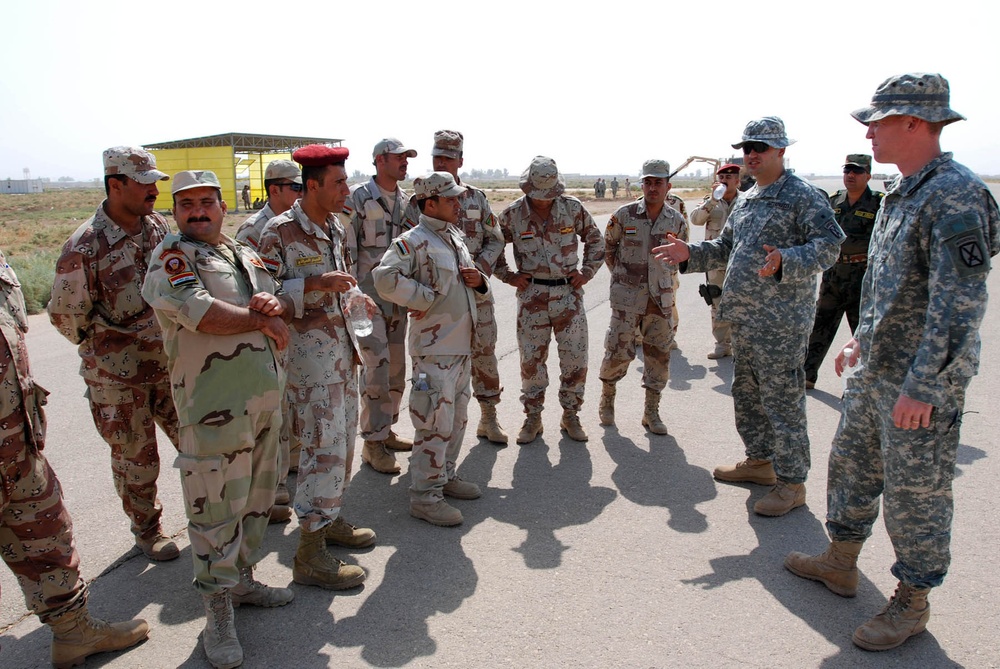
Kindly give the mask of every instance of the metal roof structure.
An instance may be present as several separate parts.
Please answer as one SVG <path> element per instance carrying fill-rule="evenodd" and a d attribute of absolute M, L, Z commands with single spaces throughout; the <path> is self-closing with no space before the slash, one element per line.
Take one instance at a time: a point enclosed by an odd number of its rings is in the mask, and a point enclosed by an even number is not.
<path fill-rule="evenodd" d="M 234 153 L 290 153 L 295 149 L 308 144 L 327 144 L 339 146 L 344 139 L 331 138 L 274 135 L 234 132 L 195 138 L 144 144 L 144 148 L 157 150 L 198 148 L 209 147 L 231 147 Z"/>

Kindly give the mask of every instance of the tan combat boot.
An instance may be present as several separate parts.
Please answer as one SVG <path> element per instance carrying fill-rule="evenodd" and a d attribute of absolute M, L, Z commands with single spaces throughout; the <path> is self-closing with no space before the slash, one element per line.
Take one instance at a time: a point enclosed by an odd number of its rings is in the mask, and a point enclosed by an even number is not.
<path fill-rule="evenodd" d="M 345 521 L 342 517 L 338 517 L 329 525 L 324 528 L 326 544 L 334 544 L 349 548 L 364 548 L 374 545 L 376 541 L 376 535 L 374 531 L 368 528 L 359 528 Z"/>
<path fill-rule="evenodd" d="M 288 506 L 290 503 L 290 493 L 285 483 L 278 483 L 276 487 L 274 502 L 274 505 Z"/>
<path fill-rule="evenodd" d="M 66 669 L 83 663 L 86 658 L 97 653 L 127 649 L 148 637 L 149 627 L 145 620 L 139 619 L 117 623 L 110 623 L 91 617 L 85 605 L 84 606 L 46 621 L 53 633 L 51 648 L 51 662 L 56 669 Z"/>
<path fill-rule="evenodd" d="M 713 472 L 713 477 L 718 480 L 728 482 L 748 482 L 763 485 L 776 485 L 777 478 L 770 460 L 759 460 L 748 458 L 732 466 L 726 465 L 715 468 Z"/>
<path fill-rule="evenodd" d="M 857 646 L 870 651 L 881 651 L 896 648 L 909 638 L 924 631 L 930 615 L 930 606 L 927 600 L 930 588 L 915 588 L 899 581 L 895 593 L 881 613 L 862 625 L 854 632 L 853 641 Z"/>
<path fill-rule="evenodd" d="M 325 589 L 338 590 L 353 588 L 361 585 L 366 577 L 365 573 L 360 567 L 343 563 L 328 552 L 325 540 L 325 528 L 312 532 L 301 531 L 299 543 L 293 562 L 293 581 L 303 585 L 314 585 Z"/>
<path fill-rule="evenodd" d="M 614 406 L 616 394 L 616 384 L 612 382 L 603 381 L 602 392 L 599 407 L 599 421 L 602 426 L 613 426 L 615 423 L 615 413 Z"/>
<path fill-rule="evenodd" d="M 659 406 L 661 393 L 655 391 L 647 388 L 645 395 L 645 402 L 644 415 L 641 422 L 643 427 L 645 427 L 651 432 L 655 434 L 662 435 L 668 434 L 667 426 L 661 420 L 659 414 Z"/>
<path fill-rule="evenodd" d="M 832 541 L 822 554 L 812 556 L 799 552 L 793 552 L 786 556 L 784 567 L 799 577 L 821 582 L 831 591 L 843 597 L 856 597 L 859 575 L 857 567 L 857 560 L 863 544 L 859 542 Z"/>
<path fill-rule="evenodd" d="M 444 495 L 458 499 L 469 500 L 476 499 L 481 497 L 481 490 L 477 484 L 465 481 L 456 476 L 447 482 L 443 487 L 442 491 Z"/>
<path fill-rule="evenodd" d="M 203 599 L 206 615 L 206 625 L 203 631 L 203 647 L 210 664 L 217 669 L 232 669 L 241 665 L 243 661 L 243 651 L 237 636 L 235 625 L 232 601 L 228 589 L 213 595 L 204 595 Z"/>
<path fill-rule="evenodd" d="M 564 410 L 560 423 L 560 428 L 565 431 L 568 437 L 574 441 L 585 442 L 588 440 L 588 436 L 581 425 L 577 411 L 569 410 Z"/>
<path fill-rule="evenodd" d="M 796 484 L 786 482 L 779 479 L 772 490 L 754 504 L 754 512 L 760 515 L 775 517 L 784 515 L 793 509 L 804 505 L 806 500 L 806 489 L 804 483 Z"/>
<path fill-rule="evenodd" d="M 383 441 L 364 441 L 362 453 L 362 460 L 378 472 L 392 475 L 400 473 L 400 465 L 396 462 L 394 454 L 386 450 Z"/>
<path fill-rule="evenodd" d="M 717 343 L 713 351 L 707 355 L 707 359 L 714 360 L 721 359 L 732 355 L 731 345 L 721 344 Z"/>
<path fill-rule="evenodd" d="M 291 507 L 287 506 L 275 504 L 270 507 L 268 517 L 268 524 L 278 524 L 286 522 L 290 520 L 292 513 Z"/>
<path fill-rule="evenodd" d="M 477 428 L 477 437 L 485 438 L 492 443 L 503 444 L 507 444 L 509 439 L 507 434 L 498 423 L 495 401 L 479 401 L 481 412 L 481 418 Z"/>
<path fill-rule="evenodd" d="M 244 604 L 262 607 L 272 607 L 283 606 L 293 601 L 294 595 L 290 589 L 269 587 L 253 578 L 253 567 L 245 567 L 239 569 L 240 580 L 238 584 L 229 590 L 233 608 L 237 608 Z"/>
<path fill-rule="evenodd" d="M 450 505 L 442 499 L 432 503 L 416 502 L 411 502 L 410 507 L 410 515 L 416 518 L 420 519 L 437 526 L 454 526 L 463 523 L 463 517 L 460 511 Z"/>
<path fill-rule="evenodd" d="M 156 561 L 167 561 L 175 559 L 179 556 L 180 552 L 176 543 L 171 539 L 163 534 L 161 529 L 157 528 L 154 535 L 148 538 L 136 537 L 135 543 L 145 555 L 148 559 Z"/>
<path fill-rule="evenodd" d="M 526 415 L 524 423 L 516 439 L 517 444 L 526 444 L 531 442 L 539 435 L 543 433 L 543 429 L 540 414 L 536 413 L 530 413 Z"/>
<path fill-rule="evenodd" d="M 384 443 L 385 448 L 394 451 L 412 451 L 413 445 L 413 440 L 395 434 L 391 429 Z"/>

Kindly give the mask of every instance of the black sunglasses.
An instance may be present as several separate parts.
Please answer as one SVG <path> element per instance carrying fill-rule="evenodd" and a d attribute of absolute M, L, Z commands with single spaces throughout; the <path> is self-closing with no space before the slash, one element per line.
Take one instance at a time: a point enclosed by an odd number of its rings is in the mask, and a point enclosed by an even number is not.
<path fill-rule="evenodd" d="M 287 187 L 291 189 L 292 191 L 296 192 L 300 192 L 304 189 L 304 185 L 299 183 L 290 182 L 288 183 L 283 183 L 275 184 L 282 188 Z"/>
<path fill-rule="evenodd" d="M 752 141 L 743 143 L 742 149 L 745 156 L 753 152 L 760 154 L 767 152 L 771 148 L 767 143 L 756 141 Z"/>
<path fill-rule="evenodd" d="M 857 166 L 852 165 L 844 166 L 843 171 L 844 174 L 850 173 L 855 174 L 863 174 L 867 172 L 867 169 Z"/>

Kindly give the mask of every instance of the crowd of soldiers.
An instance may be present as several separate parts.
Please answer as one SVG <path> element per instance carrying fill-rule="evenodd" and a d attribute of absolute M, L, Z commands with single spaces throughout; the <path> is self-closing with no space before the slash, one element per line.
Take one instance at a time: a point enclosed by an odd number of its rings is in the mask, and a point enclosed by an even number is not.
<path fill-rule="evenodd" d="M 851 153 L 844 164 L 845 189 L 829 197 L 784 167 L 785 148 L 793 144 L 777 116 L 751 120 L 736 144 L 757 184 L 740 193 L 739 165 L 722 165 L 714 191 L 687 217 L 682 200 L 670 194 L 670 166 L 660 158 L 642 164 L 641 196 L 611 215 L 603 235 L 582 202 L 568 194 L 554 159 L 537 155 L 520 177 L 521 197 L 495 216 L 484 192 L 460 181 L 465 137 L 450 129 L 434 133 L 431 174 L 414 179 L 410 197 L 399 186 L 416 151 L 391 137 L 373 147 L 374 177 L 351 188 L 347 182 L 348 148 L 309 145 L 267 165 L 266 203 L 230 238 L 221 232 L 227 207 L 217 176 L 208 170 L 182 171 L 171 178 L 175 233 L 154 209 L 159 182 L 170 179 L 143 149 L 116 146 L 104 152 L 106 199 L 64 245 L 48 309 L 53 325 L 79 348 L 86 395 L 97 430 L 109 445 L 114 483 L 139 549 L 151 560 L 174 560 L 180 552 L 159 523 L 157 424 L 177 451 L 196 586 L 205 607 L 204 651 L 213 667 L 237 667 L 243 659 L 232 610 L 240 605 L 283 606 L 294 599 L 291 589 L 265 585 L 254 578 L 267 525 L 297 516 L 300 532 L 291 575 L 296 583 L 337 590 L 358 587 L 367 574 L 329 551 L 372 546 L 377 534 L 346 521 L 341 509 L 361 431 L 363 463 L 388 476 L 401 472 L 396 453 L 410 451 L 410 515 L 440 527 L 463 523 L 462 512 L 445 500 L 476 500 L 480 487 L 456 475 L 472 397 L 480 404 L 479 438 L 508 443 L 495 409 L 501 397 L 491 276 L 516 288 L 523 424 L 515 441 L 527 445 L 541 435 L 549 345 L 555 337 L 559 363 L 560 427 L 572 441 L 588 441 L 580 417 L 588 368 L 588 329 L 582 289 L 605 264 L 611 273 L 610 318 L 601 366 L 600 424 L 614 426 L 616 390 L 642 342 L 643 425 L 655 436 L 668 433 L 659 411 L 677 327 L 678 274 L 705 272 L 715 345 L 708 358 L 734 357 L 732 397 L 746 459 L 714 469 L 719 481 L 757 483 L 771 489 L 753 505 L 758 515 L 781 516 L 804 504 L 809 458 L 805 395 L 845 313 L 854 337 L 836 354 L 835 371 L 854 367 L 829 462 L 827 527 L 832 542 L 822 555 L 789 554 L 785 567 L 848 598 L 858 590 L 857 557 L 883 502 L 900 586 L 884 610 L 855 631 L 854 642 L 869 651 L 894 648 L 925 628 L 929 615 L 928 593 L 948 571 L 954 466 L 965 387 L 976 372 L 990 258 L 1000 250 L 1000 215 L 986 185 L 939 148 L 941 127 L 964 118 L 949 108 L 949 84 L 939 75 L 909 74 L 888 78 L 854 118 L 866 126 L 876 161 L 898 165 L 901 177 L 885 195 L 869 190 L 872 157 Z M 43 455 L 45 391 L 31 379 L 24 342 L 27 323 L 17 278 L 0 253 L 0 423 L 3 494 L 0 544 L 30 607 L 53 630 L 52 661 L 56 667 L 74 666 L 93 653 L 128 648 L 149 634 L 145 620 L 109 624 L 89 616 L 69 519 L 56 478 Z M 411 440 L 395 431 L 407 376 L 405 352 L 409 350 Z M 688 242 L 688 223 L 706 227 L 704 242 Z M 298 474 L 293 498 L 286 483 L 291 470 Z"/>

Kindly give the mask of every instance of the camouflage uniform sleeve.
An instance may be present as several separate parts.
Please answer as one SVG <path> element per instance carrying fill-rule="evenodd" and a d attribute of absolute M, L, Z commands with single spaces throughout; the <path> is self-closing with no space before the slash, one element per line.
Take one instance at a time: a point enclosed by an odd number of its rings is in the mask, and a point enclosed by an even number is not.
<path fill-rule="evenodd" d="M 733 246 L 733 234 L 731 218 L 725 225 L 720 236 L 712 240 L 701 241 L 689 244 L 690 256 L 688 260 L 679 264 L 678 268 L 681 273 L 695 273 L 726 269 Z"/>
<path fill-rule="evenodd" d="M 617 261 L 622 235 L 622 222 L 627 216 L 627 208 L 622 208 L 611 215 L 607 224 L 604 237 L 605 241 L 605 262 L 609 269 L 613 271 Z"/>
<path fill-rule="evenodd" d="M 417 272 L 417 260 L 413 242 L 410 235 L 403 235 L 390 244 L 377 267 L 373 270 L 374 284 L 377 291 L 382 298 L 396 304 L 418 311 L 425 311 L 433 304 L 435 295 L 432 288 L 412 278 Z"/>
<path fill-rule="evenodd" d="M 56 265 L 52 296 L 47 306 L 47 311 L 52 325 L 73 344 L 80 344 L 90 333 L 94 303 L 91 288 L 95 279 L 88 274 L 89 264 L 83 254 L 74 248 L 74 240 L 72 236 L 65 244 Z"/>
<path fill-rule="evenodd" d="M 352 192 L 345 202 L 344 208 L 339 218 L 345 229 L 345 245 L 350 264 L 356 278 L 359 256 L 359 238 L 361 234 L 363 207 L 359 207 L 357 193 L 362 189 L 357 189 Z"/>
<path fill-rule="evenodd" d="M 294 307 L 294 318 L 302 318 L 304 314 L 304 278 L 290 278 L 286 276 L 285 247 L 281 239 L 278 227 L 269 222 L 262 231 L 257 250 L 257 254 L 268 271 L 281 285 L 281 291 L 292 300 Z"/>
<path fill-rule="evenodd" d="M 490 207 L 488 198 L 484 192 L 482 198 L 484 204 L 482 224 L 484 238 L 481 250 L 475 259 L 477 266 L 487 277 L 491 276 L 499 258 L 503 255 L 505 243 L 503 234 Z"/>
<path fill-rule="evenodd" d="M 827 198 L 815 191 L 799 216 L 805 217 L 803 222 L 807 241 L 803 244 L 779 249 L 782 255 L 780 272 L 774 278 L 780 282 L 811 280 L 813 276 L 830 268 L 836 261 L 840 252 L 841 244 L 846 237 L 836 220 Z"/>
<path fill-rule="evenodd" d="M 499 279 L 507 284 L 517 271 L 511 269 L 507 263 L 506 255 L 505 251 L 506 245 L 512 243 L 512 238 L 511 227 L 509 217 L 509 209 L 505 209 L 498 217 L 496 227 L 504 244 L 496 260 L 493 274 Z"/>
<path fill-rule="evenodd" d="M 214 298 L 208 293 L 194 269 L 194 262 L 178 249 L 157 247 L 154 251 L 153 258 L 143 284 L 142 293 L 143 298 L 155 311 L 159 319 L 166 319 L 192 331 L 197 331 L 199 324 L 214 302 Z M 172 263 L 169 275 L 164 266 L 168 262 Z"/>
<path fill-rule="evenodd" d="M 580 271 L 583 276 L 589 280 L 593 278 L 604 262 L 605 250 L 605 243 L 600 231 L 587 209 L 581 205 L 578 217 L 578 233 L 584 244 L 584 257 Z"/>
<path fill-rule="evenodd" d="M 689 215 L 689 220 L 692 225 L 703 226 L 708 222 L 711 212 L 717 204 L 717 201 L 713 200 L 710 195 L 705 197 L 702 203 L 691 211 Z"/>

